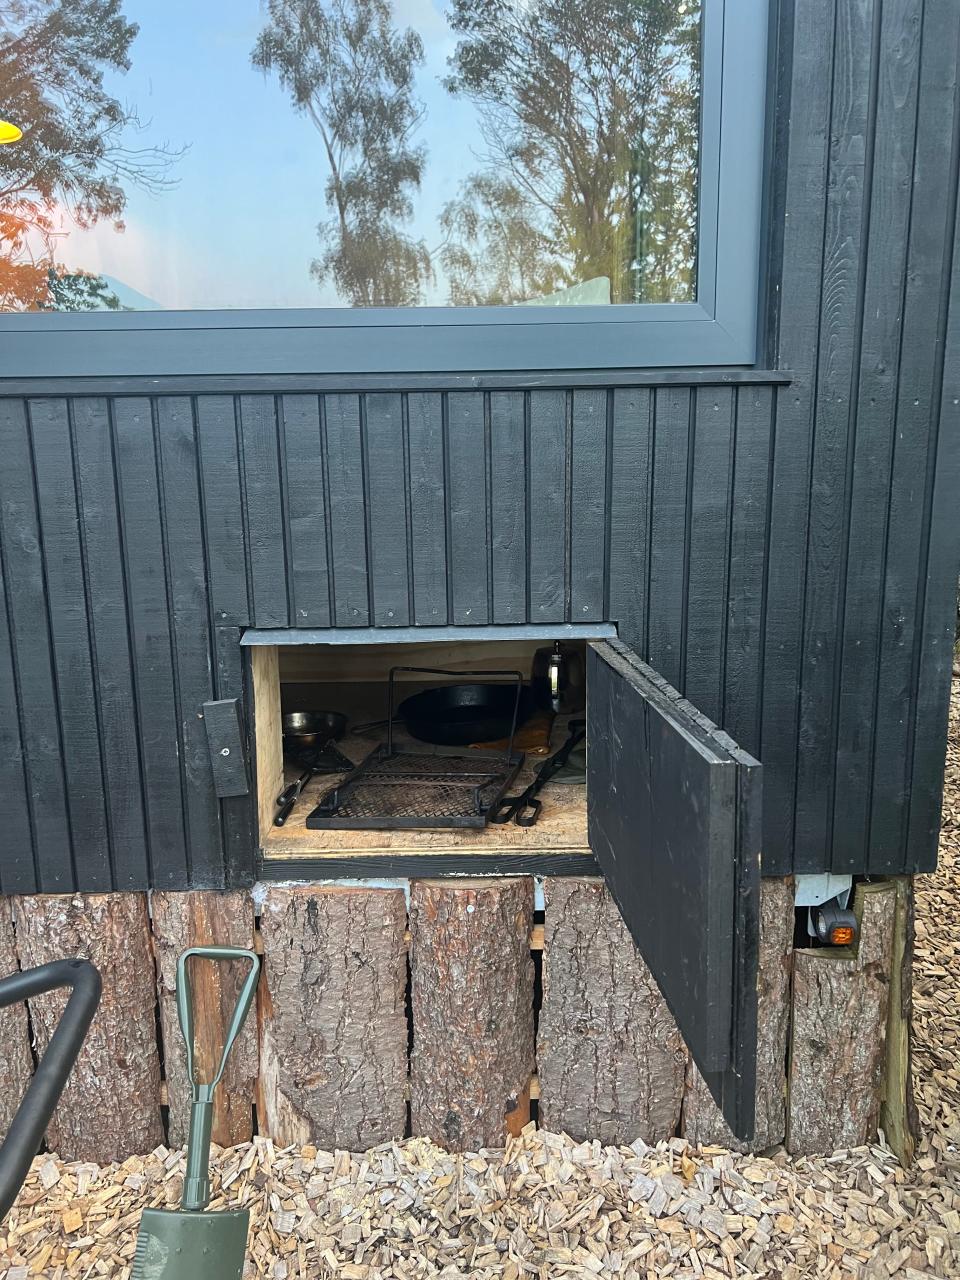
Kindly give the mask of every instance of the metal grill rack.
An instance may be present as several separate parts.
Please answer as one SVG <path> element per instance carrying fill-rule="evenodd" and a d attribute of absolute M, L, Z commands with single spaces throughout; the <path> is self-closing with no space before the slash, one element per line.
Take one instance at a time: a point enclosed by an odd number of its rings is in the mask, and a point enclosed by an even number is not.
<path fill-rule="evenodd" d="M 393 732 L 395 675 L 398 670 L 425 671 L 417 668 L 394 668 L 390 674 L 388 701 L 388 739 L 377 747 L 340 782 L 323 794 L 316 808 L 308 816 L 305 824 L 308 829 L 371 829 L 375 830 L 485 827 L 489 814 L 506 792 L 522 766 L 523 754 L 512 751 L 522 688 L 522 677 L 516 672 L 517 701 L 506 753 L 471 750 L 467 755 L 395 750 Z M 448 676 L 465 673 L 434 672 Z"/>

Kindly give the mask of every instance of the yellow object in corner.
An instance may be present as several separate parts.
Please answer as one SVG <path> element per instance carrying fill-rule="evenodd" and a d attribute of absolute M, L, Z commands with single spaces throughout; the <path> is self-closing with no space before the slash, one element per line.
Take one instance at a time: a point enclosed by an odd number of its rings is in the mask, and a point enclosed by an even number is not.
<path fill-rule="evenodd" d="M 22 129 L 11 123 L 0 119 L 0 145 L 18 141 L 22 136 Z"/>

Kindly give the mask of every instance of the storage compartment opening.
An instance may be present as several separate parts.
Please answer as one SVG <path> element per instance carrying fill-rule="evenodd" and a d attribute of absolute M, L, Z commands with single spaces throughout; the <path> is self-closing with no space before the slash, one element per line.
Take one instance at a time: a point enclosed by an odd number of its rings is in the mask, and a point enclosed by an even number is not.
<path fill-rule="evenodd" d="M 586 640 L 563 638 L 560 708 L 549 706 L 555 668 L 553 640 L 545 638 L 412 643 L 257 645 L 251 647 L 260 844 L 265 859 L 357 859 L 357 875 L 363 875 L 362 858 L 436 853 L 469 857 L 511 852 L 526 855 L 581 854 L 589 858 L 585 780 L 579 780 L 587 745 L 583 736 L 558 780 L 547 781 L 538 797 L 541 807 L 533 825 L 488 821 L 499 795 L 518 796 L 585 719 Z M 279 796 L 309 765 L 317 743 L 298 746 L 283 735 L 283 717 L 291 712 L 333 712 L 346 718 L 346 731 L 319 757 L 323 771 L 308 779 L 282 826 L 275 825 Z M 448 691 L 467 683 L 494 692 L 495 707 L 461 707 L 459 697 L 426 697 L 424 708 L 408 702 L 414 695 Z M 511 750 L 509 729 L 515 703 L 513 672 L 521 674 L 519 713 Z M 388 754 L 390 673 L 395 667 L 392 755 Z M 344 788 L 345 765 L 358 766 L 369 759 L 368 772 Z M 474 726 L 486 716 L 485 728 L 474 742 Z M 391 762 L 404 775 L 386 777 Z M 420 724 L 412 711 L 423 711 L 427 718 Z M 419 740 L 422 733 L 448 742 Z"/>

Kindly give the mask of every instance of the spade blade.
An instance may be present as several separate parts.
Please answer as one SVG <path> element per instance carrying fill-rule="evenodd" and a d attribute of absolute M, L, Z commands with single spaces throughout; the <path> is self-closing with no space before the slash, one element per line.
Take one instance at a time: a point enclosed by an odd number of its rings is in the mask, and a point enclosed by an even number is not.
<path fill-rule="evenodd" d="M 246 1210 L 212 1212 L 171 1211 L 147 1208 L 143 1211 L 134 1260 L 131 1280 L 241 1280 L 244 1262 L 250 1213 Z"/>

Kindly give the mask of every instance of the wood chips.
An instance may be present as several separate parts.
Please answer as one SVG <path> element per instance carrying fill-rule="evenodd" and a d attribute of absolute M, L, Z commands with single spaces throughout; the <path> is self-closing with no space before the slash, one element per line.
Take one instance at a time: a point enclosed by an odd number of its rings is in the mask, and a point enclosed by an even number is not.
<path fill-rule="evenodd" d="M 915 1167 L 905 1172 L 882 1144 L 822 1158 L 791 1159 L 780 1149 L 765 1157 L 731 1155 L 718 1147 L 690 1148 L 682 1138 L 657 1146 L 603 1147 L 527 1128 L 507 1149 L 453 1157 L 422 1139 L 382 1145 L 361 1156 L 293 1147 L 280 1150 L 264 1139 L 218 1153 L 214 1161 L 215 1198 L 210 1209 L 241 1205 L 252 1210 L 249 1276 L 283 1280 L 413 1280 L 425 1277 L 519 1280 L 523 1277 L 673 1277 L 873 1280 L 960 1276 L 960 680 L 954 686 L 940 869 L 918 880 L 914 1007 L 916 1091 L 922 1130 Z M 38 1156 L 15 1208 L 0 1231 L 0 1280 L 128 1278 L 140 1212 L 147 1205 L 174 1207 L 179 1198 L 184 1156 L 161 1147 L 148 1156 L 101 1168 Z"/>

